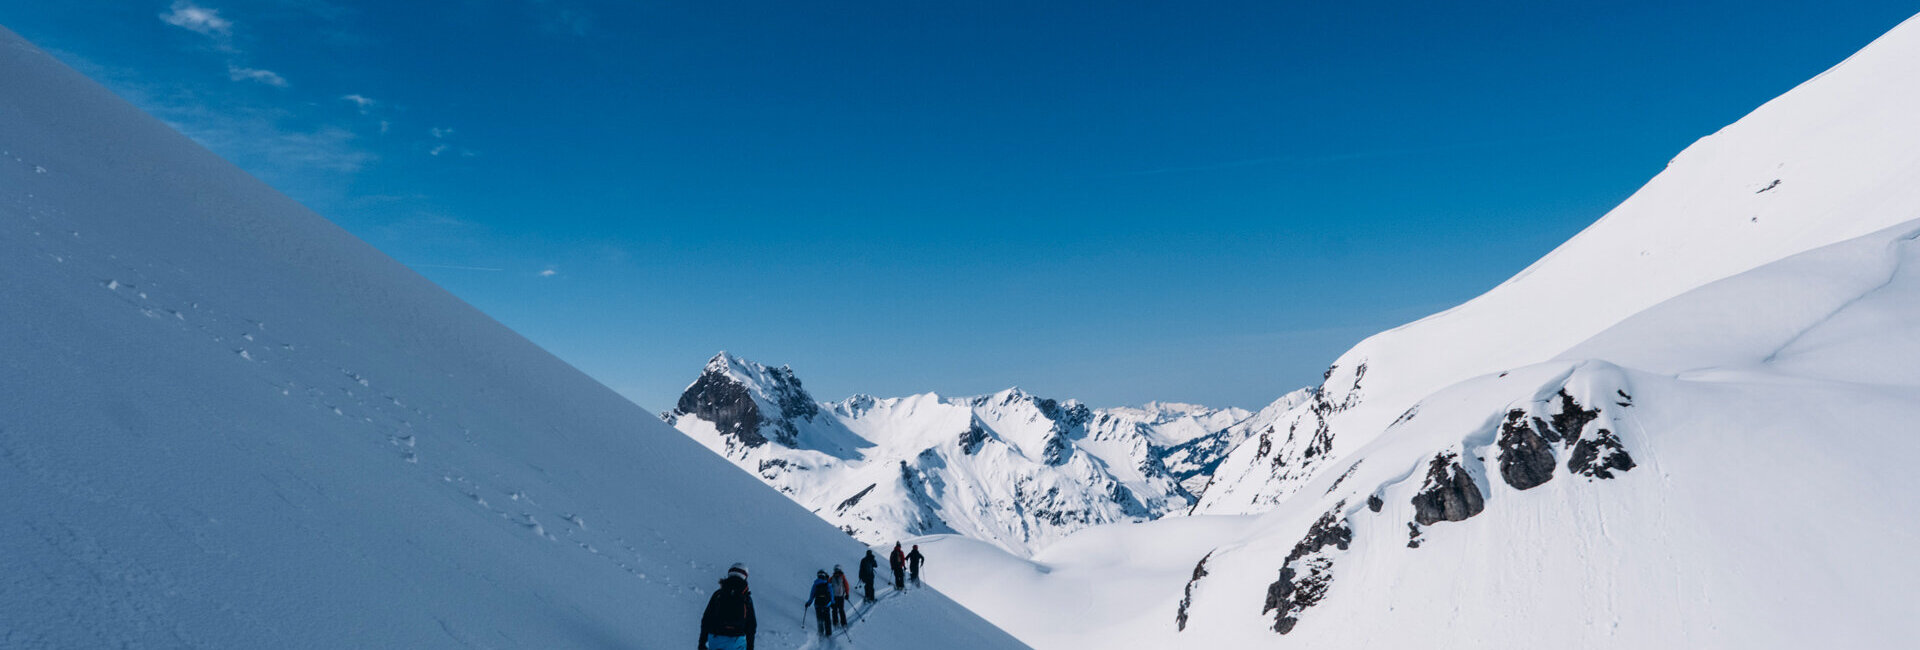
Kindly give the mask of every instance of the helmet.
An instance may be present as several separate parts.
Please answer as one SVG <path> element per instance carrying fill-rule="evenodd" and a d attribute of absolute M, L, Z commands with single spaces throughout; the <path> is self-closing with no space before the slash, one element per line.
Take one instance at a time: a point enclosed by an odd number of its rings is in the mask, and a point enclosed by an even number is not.
<path fill-rule="evenodd" d="M 824 579 L 828 578 L 828 573 L 824 570 L 818 570 L 817 573 L 817 578 Z"/>
<path fill-rule="evenodd" d="M 833 568 L 834 572 L 838 573 L 843 571 L 841 565 L 836 564 Z"/>
<path fill-rule="evenodd" d="M 727 572 L 729 576 L 737 575 L 743 580 L 748 577 L 748 571 L 746 566 L 742 563 L 733 563 Z"/>

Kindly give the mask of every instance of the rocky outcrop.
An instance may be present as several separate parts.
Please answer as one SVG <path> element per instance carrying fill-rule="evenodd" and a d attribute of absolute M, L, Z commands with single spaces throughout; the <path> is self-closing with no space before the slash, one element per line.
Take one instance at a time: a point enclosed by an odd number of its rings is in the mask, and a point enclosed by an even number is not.
<path fill-rule="evenodd" d="M 702 374 L 681 396 L 676 406 L 675 417 L 692 415 L 709 422 L 721 433 L 748 447 L 756 447 L 766 444 L 769 440 L 760 432 L 762 419 L 759 409 L 746 387 L 724 374 L 709 371 Z"/>
<path fill-rule="evenodd" d="M 1415 510 L 1415 521 L 1421 525 L 1429 525 L 1442 521 L 1462 521 L 1482 512 L 1485 507 L 1484 496 L 1475 482 L 1458 460 L 1458 455 L 1450 450 L 1437 454 L 1431 461 L 1426 479 L 1418 493 L 1411 500 Z"/>
<path fill-rule="evenodd" d="M 1509 411 L 1501 426 L 1497 440 L 1500 473 L 1505 483 L 1519 490 L 1526 490 L 1544 484 L 1552 479 L 1556 463 L 1549 441 L 1535 430 L 1528 420 L 1526 411 L 1520 408 Z"/>
<path fill-rule="evenodd" d="M 836 512 L 844 512 L 848 509 L 858 504 L 860 500 L 869 494 L 879 485 L 877 484 L 870 484 L 862 490 L 840 503 L 836 507 Z"/>
<path fill-rule="evenodd" d="M 1634 468 L 1636 464 L 1625 450 L 1620 440 L 1612 431 L 1603 428 L 1596 431 L 1594 435 L 1576 440 L 1566 466 L 1570 472 L 1592 478 L 1609 479 L 1614 478 L 1613 471 L 1625 472 Z"/>
<path fill-rule="evenodd" d="M 987 439 L 988 435 L 987 431 L 976 417 L 970 421 L 967 429 L 961 433 L 959 440 L 960 448 L 964 454 L 973 455 L 977 453 Z"/>
<path fill-rule="evenodd" d="M 1329 546 L 1342 551 L 1348 549 L 1353 539 L 1353 530 L 1341 514 L 1345 506 L 1344 500 L 1319 518 L 1290 553 L 1280 571 L 1279 579 L 1269 586 L 1262 613 L 1275 613 L 1275 622 L 1272 629 L 1281 634 L 1289 633 L 1297 625 L 1299 613 L 1321 601 L 1332 583 L 1334 560 Z"/>
<path fill-rule="evenodd" d="M 1200 579 L 1208 575 L 1205 566 L 1213 552 L 1209 552 L 1195 566 L 1189 581 L 1186 586 L 1176 614 L 1176 625 L 1178 630 L 1184 631 L 1189 617 L 1188 612 L 1192 602 L 1194 589 Z"/>

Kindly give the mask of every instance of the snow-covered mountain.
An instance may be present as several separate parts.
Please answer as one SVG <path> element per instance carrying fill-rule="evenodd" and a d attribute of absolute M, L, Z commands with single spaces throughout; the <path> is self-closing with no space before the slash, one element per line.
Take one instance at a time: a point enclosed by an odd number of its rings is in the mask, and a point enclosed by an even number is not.
<path fill-rule="evenodd" d="M 1151 519 L 1189 509 L 1193 497 L 1181 482 L 1201 481 L 1236 439 L 1232 425 L 1248 416 L 1243 410 L 1155 403 L 1139 408 L 1100 409 L 1038 397 L 1016 388 L 985 396 L 948 399 L 931 393 L 899 398 L 856 396 L 834 403 L 815 402 L 789 367 L 771 368 L 722 352 L 713 358 L 663 419 L 864 542 L 879 544 L 925 534 L 958 533 L 1024 556 L 1060 537 L 1090 525 Z"/>
<path fill-rule="evenodd" d="M 1223 465 L 1219 482 L 1203 496 L 1195 512 L 1261 512 L 1290 495 L 1327 464 L 1365 445 L 1425 396 L 1459 381 L 1551 359 L 1633 315 L 1699 287 L 1811 249 L 1863 236 L 1916 216 L 1909 208 L 1920 204 L 1920 185 L 1910 173 L 1920 121 L 1912 118 L 1913 74 L 1906 38 L 1887 39 L 1683 151 L 1654 179 L 1604 218 L 1501 285 L 1465 304 L 1367 339 L 1335 361 L 1315 397 L 1287 415 L 1285 429 L 1293 434 L 1242 446 Z"/>
<path fill-rule="evenodd" d="M 203 647 L 218 648 L 691 648 L 708 594 L 731 562 L 748 563 L 760 605 L 758 648 L 795 648 L 807 643 L 796 611 L 815 568 L 855 561 L 863 547 L 516 334 L 0 28 L 0 496 L 0 645 L 9 648 Z M 865 647 L 1020 647 L 1017 642 L 934 591 L 916 591 L 874 607 L 853 637 Z"/>
<path fill-rule="evenodd" d="M 1196 510 L 1261 515 L 1187 517 L 1082 531 L 1030 559 L 1007 557 L 961 539 L 921 543 L 960 567 L 931 578 L 963 602 L 1037 647 L 1632 647 L 1907 648 L 1920 636 L 1920 566 L 1910 549 L 1920 537 L 1920 478 L 1909 466 L 1920 449 L 1920 262 L 1920 22 L 1916 17 L 1830 70 L 1688 148 L 1640 192 L 1533 266 L 1472 302 L 1368 339 L 1335 362 L 1321 388 L 1230 454 Z M 1072 618 L 1038 608 L 1078 594 L 1098 595 Z"/>

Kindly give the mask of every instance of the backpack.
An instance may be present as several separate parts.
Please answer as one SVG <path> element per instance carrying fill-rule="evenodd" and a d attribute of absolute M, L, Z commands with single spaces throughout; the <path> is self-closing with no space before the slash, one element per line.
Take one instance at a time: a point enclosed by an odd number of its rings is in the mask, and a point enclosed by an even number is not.
<path fill-rule="evenodd" d="M 748 634 L 747 622 L 749 615 L 750 600 L 746 591 L 743 589 L 737 592 L 726 590 L 717 593 L 715 611 L 717 615 L 712 633 L 722 636 L 739 637 Z"/>
<path fill-rule="evenodd" d="M 810 599 L 815 602 L 817 607 L 825 607 L 829 605 L 833 599 L 832 592 L 828 582 L 824 580 L 816 580 L 813 584 Z"/>

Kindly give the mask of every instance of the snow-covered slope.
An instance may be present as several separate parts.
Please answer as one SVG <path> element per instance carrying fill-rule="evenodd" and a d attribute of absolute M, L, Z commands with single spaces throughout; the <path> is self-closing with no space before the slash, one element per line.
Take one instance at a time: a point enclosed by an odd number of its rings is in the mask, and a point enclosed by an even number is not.
<path fill-rule="evenodd" d="M 1704 287 L 1635 315 L 1557 359 L 1461 382 L 1418 402 L 1418 410 L 1284 503 L 1238 542 L 1216 548 L 1192 588 L 1186 642 L 1244 639 L 1285 629 L 1307 646 L 1375 647 L 1439 637 L 1464 647 L 1513 638 L 1552 638 L 1579 647 L 1902 647 L 1920 637 L 1920 564 L 1910 553 L 1920 534 L 1920 479 L 1908 467 L 1920 448 L 1910 426 L 1920 415 L 1920 210 L 1915 219 L 1872 235 L 1802 254 Z"/>
<path fill-rule="evenodd" d="M 1293 493 L 1329 463 L 1365 445 L 1424 396 L 1471 377 L 1548 360 L 1634 314 L 1687 291 L 1797 253 L 1871 233 L 1914 217 L 1920 202 L 1920 184 L 1913 173 L 1920 163 L 1920 122 L 1913 107 L 1920 104 L 1920 39 L 1909 34 L 1920 28 L 1908 23 L 1839 65 L 1686 149 L 1646 186 L 1593 225 L 1502 285 L 1463 305 L 1365 340 L 1332 364 L 1317 396 L 1285 417 L 1284 435 L 1257 438 L 1233 451 L 1195 512 L 1262 512 Z"/>
<path fill-rule="evenodd" d="M 1193 497 L 1179 484 L 1212 468 L 1227 448 L 1228 428 L 1247 413 L 1181 404 L 1151 404 L 1142 408 L 1098 409 L 1037 397 L 1016 388 L 985 396 L 949 399 L 932 394 L 883 399 L 863 395 L 832 403 L 816 403 L 789 367 L 771 368 L 722 352 L 713 358 L 664 419 L 864 542 L 880 544 L 924 534 L 956 533 L 1025 555 L 1068 533 L 1095 524 L 1150 519 L 1189 508 Z M 1164 461 L 1172 452 L 1180 466 L 1171 469 Z"/>
<path fill-rule="evenodd" d="M 1257 412 L 1211 434 L 1200 436 L 1170 448 L 1165 458 L 1166 465 L 1181 478 L 1183 486 L 1196 495 L 1204 495 L 1232 451 L 1244 442 L 1257 437 L 1268 440 L 1287 434 L 1280 427 L 1289 423 L 1287 416 L 1294 409 L 1314 398 L 1317 388 L 1302 388 L 1282 396 Z M 1239 477 L 1242 472 L 1226 472 L 1228 476 Z"/>
<path fill-rule="evenodd" d="M 0 424 L 0 646 L 11 648 L 182 647 L 266 648 L 692 647 L 708 592 L 730 562 L 749 563 L 760 606 L 761 648 L 802 646 L 797 607 L 813 569 L 856 560 L 861 546 L 598 384 L 343 231 L 211 154 L 0 28 Z M 854 637 L 866 647 L 1019 647 L 1017 642 L 930 590 L 891 600 L 873 611 Z"/>
<path fill-rule="evenodd" d="M 944 540 L 925 543 L 930 555 L 958 565 L 929 579 L 1036 647 L 1207 647 L 1904 648 L 1920 637 L 1920 564 L 1910 550 L 1920 539 L 1919 437 L 1910 433 L 1920 417 L 1920 119 L 1920 22 L 1912 19 L 1841 65 L 1697 145 L 1632 200 L 1514 280 L 1461 307 L 1368 340 L 1337 364 L 1320 392 L 1285 418 L 1291 434 L 1249 439 L 1222 468 L 1206 498 L 1219 511 L 1262 509 L 1258 516 L 1204 516 L 1088 529 L 1025 561 Z M 1065 626 L 1036 611 L 1066 594 L 1098 594 L 1100 604 Z M 1230 466 L 1245 480 L 1216 496 Z M 1022 587 L 995 590 L 975 575 Z M 1749 187 L 1736 179 L 1765 172 Z"/>

